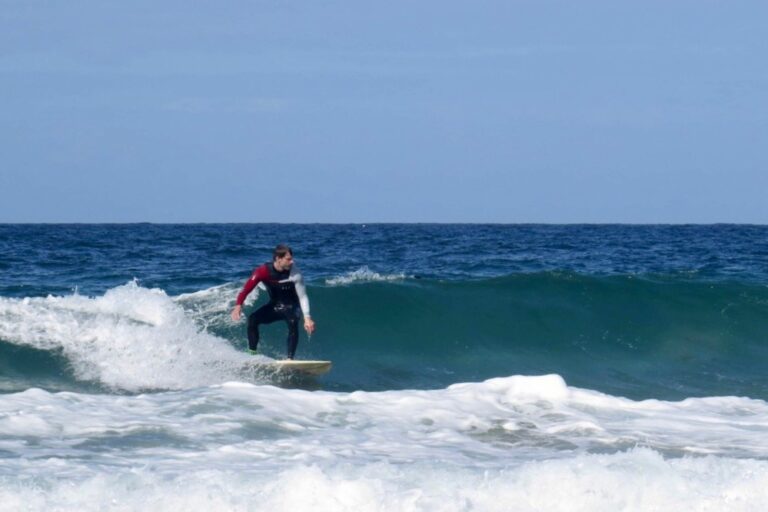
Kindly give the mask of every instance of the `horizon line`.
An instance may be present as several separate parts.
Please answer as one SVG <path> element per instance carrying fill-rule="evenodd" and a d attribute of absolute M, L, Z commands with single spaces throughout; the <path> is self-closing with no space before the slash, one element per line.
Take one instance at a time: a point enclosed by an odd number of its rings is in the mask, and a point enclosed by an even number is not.
<path fill-rule="evenodd" d="M 315 225 L 356 225 L 360 226 L 375 225 L 483 225 L 506 226 L 768 226 L 768 223 L 723 221 L 717 222 L 491 222 L 469 221 L 452 222 L 448 221 L 411 221 L 407 222 L 389 221 L 375 221 L 371 222 L 361 221 L 333 222 L 288 222 L 266 221 L 259 222 L 243 221 L 187 221 L 177 222 L 155 221 L 95 222 L 72 221 L 54 222 L 46 221 L 40 222 L 28 221 L 20 222 L 0 222 L 0 226 L 26 225 L 49 226 L 99 225 L 122 226 L 151 225 L 163 226 L 178 225 Z"/>

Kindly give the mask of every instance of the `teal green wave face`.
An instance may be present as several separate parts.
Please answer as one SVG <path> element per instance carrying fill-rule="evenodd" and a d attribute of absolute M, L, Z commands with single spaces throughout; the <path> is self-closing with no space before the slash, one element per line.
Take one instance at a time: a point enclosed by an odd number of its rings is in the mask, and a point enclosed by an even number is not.
<path fill-rule="evenodd" d="M 572 385 L 638 398 L 726 395 L 766 396 L 768 385 L 760 364 L 765 355 L 764 320 L 768 314 L 768 288 L 734 283 L 699 283 L 620 276 L 590 277 L 567 273 L 540 273 L 474 281 L 409 281 L 398 283 L 373 283 L 313 289 L 317 314 L 326 326 L 321 339 L 323 353 L 338 362 L 334 378 L 341 387 L 385 388 L 440 387 L 452 382 L 480 380 L 501 375 L 559 373 Z M 343 382 L 344 368 L 350 368 L 349 382 Z"/>
<path fill-rule="evenodd" d="M 768 289 L 761 285 L 615 276 L 592 276 L 549 272 L 484 279 L 447 281 L 418 279 L 317 286 L 308 289 L 319 330 L 309 339 L 302 335 L 297 358 L 333 360 L 333 369 L 318 385 L 333 390 L 429 389 L 511 375 L 560 374 L 570 385 L 633 398 L 681 399 L 690 396 L 734 395 L 759 397 L 768 395 L 768 382 L 760 362 L 765 359 L 764 319 L 768 313 Z M 79 296 L 0 300 L 0 362 L 5 390 L 22 389 L 30 383 L 51 389 L 113 389 L 133 391 L 203 385 L 243 377 L 236 372 L 238 358 L 245 357 L 245 325 L 231 323 L 226 313 L 227 299 L 237 291 L 232 285 L 174 297 L 130 283 L 93 298 Z M 263 327 L 260 355 L 281 359 L 285 344 L 286 326 L 278 323 Z M 256 298 L 243 311 L 248 315 L 265 300 Z"/>

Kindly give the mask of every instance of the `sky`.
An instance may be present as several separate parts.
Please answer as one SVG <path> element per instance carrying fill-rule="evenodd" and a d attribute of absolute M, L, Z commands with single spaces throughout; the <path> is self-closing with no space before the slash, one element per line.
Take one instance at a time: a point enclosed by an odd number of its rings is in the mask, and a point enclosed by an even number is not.
<path fill-rule="evenodd" d="M 265 0 L 241 1 L 90 1 L 0 0 L 0 222 L 287 222 L 694 223 L 768 223 L 768 1 L 755 1 L 572 1 Z"/>

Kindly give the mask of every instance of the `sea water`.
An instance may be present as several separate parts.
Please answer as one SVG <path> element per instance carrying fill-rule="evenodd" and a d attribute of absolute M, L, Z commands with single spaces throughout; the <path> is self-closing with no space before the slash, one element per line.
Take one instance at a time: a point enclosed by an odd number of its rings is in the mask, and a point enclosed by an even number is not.
<path fill-rule="evenodd" d="M 3 225 L 0 234 L 0 510 L 254 510 L 539 511 L 764 510 L 768 499 L 768 382 L 764 371 L 768 348 L 768 227 L 752 226 L 302 225 L 146 225 Z M 273 245 L 288 242 L 305 277 L 318 332 L 309 339 L 302 334 L 297 358 L 334 360 L 332 373 L 310 380 L 255 370 L 245 363 L 245 324 L 228 318 L 236 296 L 252 268 L 270 259 Z M 285 351 L 285 326 L 276 324 L 264 327 L 259 359 L 282 358 Z M 246 302 L 246 314 L 266 302 L 257 289 Z"/>

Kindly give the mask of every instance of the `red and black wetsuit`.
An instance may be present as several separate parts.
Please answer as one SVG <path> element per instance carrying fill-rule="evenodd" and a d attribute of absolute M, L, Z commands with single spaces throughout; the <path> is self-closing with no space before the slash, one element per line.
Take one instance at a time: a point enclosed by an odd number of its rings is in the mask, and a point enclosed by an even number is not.
<path fill-rule="evenodd" d="M 260 283 L 266 288 L 270 298 L 269 302 L 250 315 L 248 321 L 248 344 L 250 350 L 256 351 L 259 340 L 259 325 L 272 323 L 279 320 L 285 321 L 288 326 L 287 349 L 287 359 L 293 359 L 298 343 L 299 322 L 302 311 L 305 317 L 309 317 L 309 304 L 303 279 L 295 264 L 289 270 L 277 271 L 271 261 L 256 268 L 238 296 L 237 304 L 241 306 L 249 293 Z"/>

